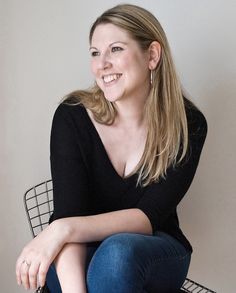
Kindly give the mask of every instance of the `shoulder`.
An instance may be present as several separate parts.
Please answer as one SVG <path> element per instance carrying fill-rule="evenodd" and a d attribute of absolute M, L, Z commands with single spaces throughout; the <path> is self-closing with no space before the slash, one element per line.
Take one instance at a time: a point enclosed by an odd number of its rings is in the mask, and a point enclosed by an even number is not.
<path fill-rule="evenodd" d="M 56 109 L 54 116 L 65 116 L 63 117 L 77 115 L 81 113 L 86 110 L 82 104 L 70 104 L 65 102 L 61 102 Z"/>
<path fill-rule="evenodd" d="M 67 151 L 70 156 L 72 155 L 77 156 L 78 148 L 79 146 L 80 151 L 83 156 L 88 153 L 91 153 L 90 149 L 91 141 L 91 136 L 88 130 L 88 123 L 86 117 L 86 110 L 83 105 L 69 105 L 64 103 L 60 103 L 54 113 L 51 130 L 51 143 L 52 149 L 59 146 L 63 154 L 63 149 L 66 149 L 64 153 Z"/>
<path fill-rule="evenodd" d="M 79 104 L 77 105 L 73 105 L 69 104 L 62 102 L 64 103 L 60 103 L 56 109 L 53 116 L 53 124 L 61 123 L 78 124 L 80 125 L 84 120 L 84 115 L 86 111 L 83 105 Z"/>
<path fill-rule="evenodd" d="M 87 140 L 88 127 L 88 123 L 86 117 L 87 113 L 86 110 L 83 105 L 77 104 L 79 105 L 72 105 L 64 103 L 60 103 L 62 104 L 59 104 L 54 113 L 52 121 L 52 125 L 51 130 L 52 134 L 57 134 L 61 136 L 68 137 L 69 135 L 77 137 L 77 138 L 80 137 L 80 141 L 85 134 Z"/>
<path fill-rule="evenodd" d="M 207 121 L 204 115 L 192 102 L 185 98 L 184 97 L 186 115 L 187 119 L 189 134 L 191 135 L 195 135 L 206 136 L 208 127 L 207 125 Z"/>

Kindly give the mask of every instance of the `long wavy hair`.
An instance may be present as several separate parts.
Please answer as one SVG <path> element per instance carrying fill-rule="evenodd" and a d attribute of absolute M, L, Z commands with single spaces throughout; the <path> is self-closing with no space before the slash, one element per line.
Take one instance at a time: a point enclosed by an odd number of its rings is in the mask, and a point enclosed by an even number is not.
<path fill-rule="evenodd" d="M 93 24 L 90 31 L 89 38 L 90 44 L 92 39 L 95 28 L 99 25 L 108 23 L 113 24 L 126 31 L 140 46 L 143 51 L 147 50 L 153 41 L 159 42 L 161 49 L 161 56 L 157 67 L 153 72 L 153 79 L 151 89 L 144 108 L 144 116 L 147 122 L 147 133 L 146 142 L 143 154 L 137 166 L 133 173 L 138 173 L 138 178 L 137 183 L 146 186 L 153 182 L 157 182 L 162 177 L 163 179 L 169 166 L 174 166 L 182 161 L 186 155 L 188 147 L 188 135 L 187 122 L 184 101 L 180 82 L 178 78 L 171 54 L 170 48 L 164 31 L 158 20 L 149 11 L 135 5 L 123 4 L 114 7 L 104 12 Z M 64 102 L 72 105 L 81 104 L 92 111 L 95 120 L 100 123 L 110 125 L 114 122 L 117 113 L 114 105 L 105 98 L 103 92 L 96 84 L 87 90 L 81 90 L 75 91 L 66 96 Z"/>

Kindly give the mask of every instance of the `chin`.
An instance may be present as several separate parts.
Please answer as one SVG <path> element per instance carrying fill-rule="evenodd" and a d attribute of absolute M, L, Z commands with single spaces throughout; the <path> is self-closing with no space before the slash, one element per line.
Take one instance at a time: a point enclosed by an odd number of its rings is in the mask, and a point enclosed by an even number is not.
<path fill-rule="evenodd" d="M 110 94 L 105 94 L 104 92 L 104 95 L 107 101 L 111 102 L 115 102 L 121 100 L 121 99 L 123 95 L 112 94 L 108 95 Z"/>

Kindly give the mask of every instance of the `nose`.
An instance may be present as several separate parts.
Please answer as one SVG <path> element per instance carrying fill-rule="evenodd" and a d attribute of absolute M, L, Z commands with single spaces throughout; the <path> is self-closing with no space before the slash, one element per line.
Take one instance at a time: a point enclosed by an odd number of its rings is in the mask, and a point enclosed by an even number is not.
<path fill-rule="evenodd" d="M 105 53 L 100 55 L 100 57 L 98 61 L 98 69 L 101 69 L 102 70 L 110 68 L 112 65 L 112 63 L 109 52 L 105 52 Z"/>

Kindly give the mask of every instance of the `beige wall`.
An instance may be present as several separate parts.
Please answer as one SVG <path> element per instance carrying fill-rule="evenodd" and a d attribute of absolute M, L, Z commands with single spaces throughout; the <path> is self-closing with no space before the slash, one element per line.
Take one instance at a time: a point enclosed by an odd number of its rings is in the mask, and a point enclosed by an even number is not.
<path fill-rule="evenodd" d="M 31 237 L 23 207 L 22 199 L 24 191 L 31 186 L 50 177 L 49 156 L 49 138 L 52 115 L 61 96 L 76 88 L 89 86 L 91 79 L 88 66 L 87 37 L 89 26 L 98 14 L 119 1 L 88 1 L 73 0 L 69 1 L 55 0 L 46 1 L 18 0 L 0 1 L 0 125 L 1 129 L 0 158 L 1 165 L 0 172 L 1 203 L 0 208 L 1 219 L 0 224 L 1 233 L 0 246 L 0 292 L 18 293 L 24 291 L 16 287 L 14 276 L 15 260 L 21 248 Z M 154 1 L 128 1 L 145 6 L 152 11 L 160 20 L 167 33 L 183 83 L 193 99 L 206 115 L 209 127 L 209 131 L 206 143 L 195 179 L 179 210 L 183 228 L 193 244 L 194 252 L 189 276 L 220 292 L 235 293 L 236 241 L 235 225 L 236 183 L 235 177 L 236 163 L 234 151 L 236 147 L 236 100 L 236 87 L 235 83 L 236 73 L 236 44 L 235 33 L 236 21 L 235 14 L 236 8 L 235 1 L 199 0 L 170 0 Z"/>

